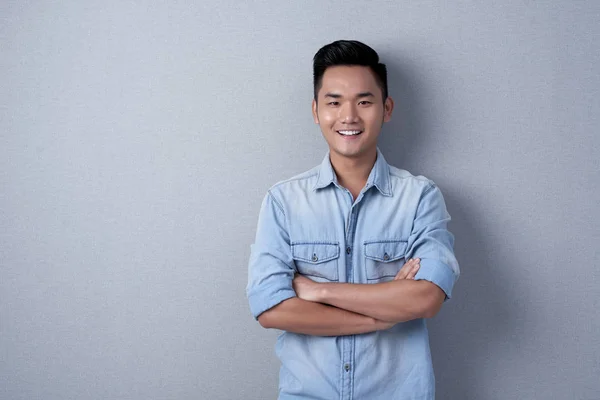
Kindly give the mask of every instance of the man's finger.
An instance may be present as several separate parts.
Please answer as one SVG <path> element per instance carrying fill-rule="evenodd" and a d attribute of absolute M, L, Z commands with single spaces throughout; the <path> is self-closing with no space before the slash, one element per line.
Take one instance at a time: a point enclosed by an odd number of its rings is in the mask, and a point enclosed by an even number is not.
<path fill-rule="evenodd" d="M 410 259 L 402 266 L 400 270 L 395 277 L 394 280 L 402 279 L 406 279 L 407 276 L 412 269 L 414 265 L 414 259 Z"/>
<path fill-rule="evenodd" d="M 394 280 L 403 279 L 405 279 L 404 278 L 408 272 L 407 271 L 407 266 L 413 265 L 412 264 L 412 260 L 408 260 L 401 268 L 398 272 L 394 278 Z"/>
<path fill-rule="evenodd" d="M 410 271 L 407 275 L 406 279 L 414 279 L 420 267 L 420 265 L 419 261 L 416 261 L 413 265 L 412 269 Z"/>

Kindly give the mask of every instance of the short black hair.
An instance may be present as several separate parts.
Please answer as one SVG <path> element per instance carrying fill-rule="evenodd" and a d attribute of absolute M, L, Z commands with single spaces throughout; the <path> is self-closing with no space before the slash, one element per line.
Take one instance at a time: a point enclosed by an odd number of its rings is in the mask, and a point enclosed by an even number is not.
<path fill-rule="evenodd" d="M 314 99 L 317 100 L 318 92 L 321 88 L 323 76 L 328 67 L 337 66 L 352 66 L 356 65 L 369 67 L 374 73 L 376 80 L 382 91 L 384 100 L 388 98 L 387 75 L 387 69 L 385 64 L 379 62 L 379 57 L 376 51 L 367 45 L 361 42 L 353 40 L 339 40 L 324 46 L 318 50 L 313 59 L 313 69 Z"/>

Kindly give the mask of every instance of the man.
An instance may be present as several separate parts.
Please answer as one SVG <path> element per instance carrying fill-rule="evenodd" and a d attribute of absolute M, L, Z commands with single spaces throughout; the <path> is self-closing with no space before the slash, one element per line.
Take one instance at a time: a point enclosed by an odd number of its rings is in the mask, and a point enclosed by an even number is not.
<path fill-rule="evenodd" d="M 435 399 L 435 384 L 425 319 L 433 317 L 449 297 L 459 274 L 459 267 L 453 252 L 454 237 L 446 228 L 450 219 L 440 190 L 431 180 L 388 165 L 377 147 L 377 140 L 383 124 L 391 119 L 394 103 L 388 95 L 386 67 L 372 48 L 358 41 L 336 41 L 321 48 L 314 57 L 314 96 L 311 110 L 316 121 L 330 149 L 321 165 L 272 187 L 263 202 L 249 264 L 249 280 L 247 290 L 251 311 L 263 327 L 284 330 L 277 341 L 276 352 L 281 361 L 279 399 L 404 399 Z"/>

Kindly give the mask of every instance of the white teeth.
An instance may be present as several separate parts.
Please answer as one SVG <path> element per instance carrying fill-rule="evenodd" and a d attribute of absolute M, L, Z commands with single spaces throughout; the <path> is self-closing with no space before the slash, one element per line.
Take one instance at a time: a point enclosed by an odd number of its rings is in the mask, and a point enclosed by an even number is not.
<path fill-rule="evenodd" d="M 357 130 L 346 130 L 342 131 L 339 131 L 337 132 L 343 135 L 349 136 L 350 135 L 357 135 L 361 133 L 363 131 Z"/>

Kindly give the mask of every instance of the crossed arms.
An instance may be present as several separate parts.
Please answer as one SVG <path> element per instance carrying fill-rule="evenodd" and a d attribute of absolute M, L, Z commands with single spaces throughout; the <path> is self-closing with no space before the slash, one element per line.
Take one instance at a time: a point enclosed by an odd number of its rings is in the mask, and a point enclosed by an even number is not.
<path fill-rule="evenodd" d="M 397 323 L 420 318 L 430 318 L 436 315 L 444 301 L 450 297 L 453 286 L 459 275 L 459 267 L 453 252 L 454 236 L 446 229 L 449 218 L 440 190 L 432 183 L 422 194 L 416 211 L 412 230 L 407 240 L 406 258 L 414 257 L 402 267 L 393 281 L 373 284 L 329 283 L 317 283 L 303 276 L 295 275 L 294 261 L 290 249 L 289 225 L 280 195 L 269 192 L 262 204 L 255 242 L 252 249 L 249 266 L 249 279 L 247 290 L 251 311 L 263 327 L 311 335 L 334 336 L 366 333 L 390 328 Z"/>
<path fill-rule="evenodd" d="M 365 333 L 389 328 L 397 323 L 419 318 L 431 318 L 439 311 L 445 298 L 444 292 L 432 282 L 413 280 L 419 268 L 419 259 L 410 259 L 400 270 L 393 281 L 375 284 L 318 283 L 298 274 L 293 281 L 293 286 L 297 296 L 286 300 L 261 314 L 257 319 L 264 328 L 274 328 L 304 334 L 324 336 L 334 336 Z"/>

